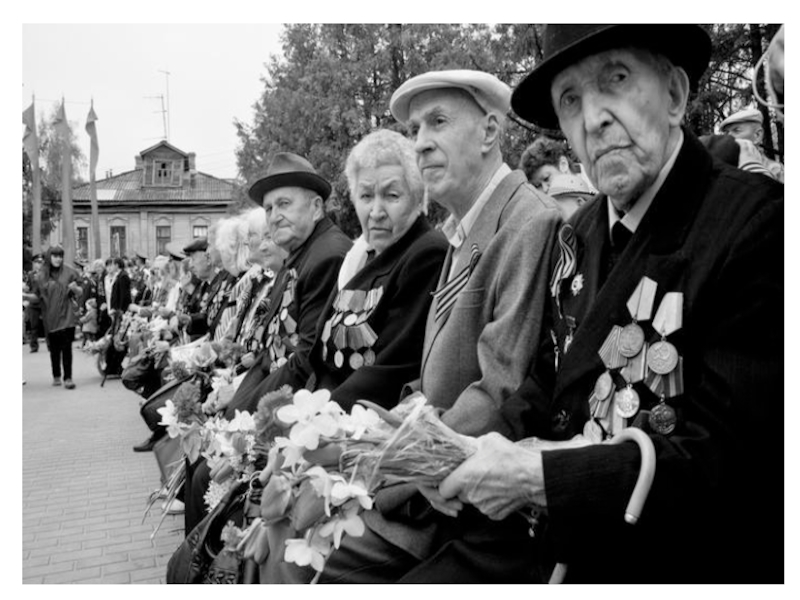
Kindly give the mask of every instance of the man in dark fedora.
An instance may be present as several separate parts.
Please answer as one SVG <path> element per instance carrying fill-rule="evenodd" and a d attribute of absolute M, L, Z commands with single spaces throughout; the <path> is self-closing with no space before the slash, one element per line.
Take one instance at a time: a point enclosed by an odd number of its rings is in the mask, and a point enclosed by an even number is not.
<path fill-rule="evenodd" d="M 224 416 L 232 420 L 236 410 L 254 412 L 262 395 L 286 385 L 295 390 L 304 387 L 312 373 L 309 358 L 310 350 L 315 342 L 317 321 L 335 285 L 340 266 L 352 243 L 342 231 L 326 216 L 324 203 L 331 193 L 331 186 L 304 157 L 289 152 L 276 154 L 265 174 L 251 186 L 248 196 L 266 210 L 270 232 L 274 242 L 289 253 L 269 295 L 269 310 L 263 350 L 251 367 L 225 410 Z M 210 478 L 207 465 L 202 461 L 188 474 L 185 525 L 187 535 L 205 514 L 203 498 Z"/>
<path fill-rule="evenodd" d="M 513 92 L 512 107 L 520 117 L 545 128 L 560 127 L 600 194 L 578 210 L 568 223 L 554 277 L 552 319 L 558 359 L 554 393 L 548 398 L 537 385 L 551 365 L 537 363 L 515 397 L 530 406 L 520 425 L 527 435 L 565 441 L 521 447 L 494 433 L 478 439 L 478 451 L 440 484 L 439 492 L 456 507 L 468 502 L 496 520 L 520 510 L 543 512 L 535 532 L 545 543 L 545 564 L 561 563 L 556 573 L 573 582 L 782 582 L 783 566 L 783 186 L 714 160 L 683 123 L 689 91 L 707 67 L 712 45 L 706 33 L 696 25 L 550 25 L 544 36 L 544 58 Z M 625 516 L 642 462 L 654 467 L 654 478 L 642 510 Z M 646 459 L 635 442 L 603 443 L 627 428 L 643 431 L 642 447 L 653 446 L 654 460 Z M 470 554 L 454 548 L 452 564 L 466 564 Z"/>

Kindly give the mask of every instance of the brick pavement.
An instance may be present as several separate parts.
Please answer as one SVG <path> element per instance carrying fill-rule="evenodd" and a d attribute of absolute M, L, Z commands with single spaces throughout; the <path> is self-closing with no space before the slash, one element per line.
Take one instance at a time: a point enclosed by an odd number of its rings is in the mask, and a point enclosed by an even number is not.
<path fill-rule="evenodd" d="M 134 583 L 164 583 L 167 561 L 183 537 L 183 516 L 167 516 L 152 544 L 149 538 L 161 515 L 160 501 L 142 523 L 148 494 L 159 486 L 159 472 L 152 453 L 134 453 L 131 448 L 146 437 L 147 430 L 138 413 L 138 396 L 125 388 L 118 379 L 108 380 L 103 388 L 93 357 L 80 351 L 76 343 L 74 354 L 74 390 L 51 386 L 49 359 L 44 343 L 37 354 L 29 354 L 27 346 L 23 346 L 23 416 L 22 583 Z"/>

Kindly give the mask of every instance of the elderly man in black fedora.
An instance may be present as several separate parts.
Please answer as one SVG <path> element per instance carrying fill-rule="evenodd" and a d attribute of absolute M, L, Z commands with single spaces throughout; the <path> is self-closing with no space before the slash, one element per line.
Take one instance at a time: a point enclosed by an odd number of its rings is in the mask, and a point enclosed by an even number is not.
<path fill-rule="evenodd" d="M 561 254 L 553 279 L 553 334 L 557 344 L 557 372 L 553 396 L 539 394 L 537 384 L 552 367 L 538 362 L 516 396 L 530 405 L 527 417 L 518 421 L 526 434 L 567 442 L 523 446 L 493 433 L 478 439 L 479 450 L 438 487 L 455 509 L 466 501 L 497 520 L 519 510 L 545 511 L 535 532 L 544 543 L 546 565 L 558 562 L 557 577 L 576 582 L 782 582 L 783 573 L 783 186 L 714 160 L 683 123 L 689 91 L 706 69 L 712 46 L 706 33 L 696 25 L 553 25 L 546 28 L 543 59 L 513 92 L 512 106 L 520 117 L 546 128 L 560 127 L 601 193 L 575 213 L 562 232 Z M 655 476 L 638 520 L 625 514 L 643 459 L 636 443 L 603 443 L 627 427 L 644 431 L 642 447 L 654 447 Z M 477 552 L 451 547 L 447 563 L 456 574 Z"/>
<path fill-rule="evenodd" d="M 312 373 L 309 354 L 316 340 L 316 325 L 334 287 L 341 264 L 353 242 L 326 216 L 324 203 L 331 193 L 331 186 L 304 157 L 288 152 L 276 154 L 263 177 L 254 183 L 249 191 L 250 198 L 263 206 L 266 211 L 272 240 L 289 254 L 277 275 L 270 295 L 263 351 L 256 358 L 226 409 L 223 416 L 232 420 L 236 410 L 254 412 L 262 395 L 286 385 L 295 390 L 304 387 Z M 209 469 L 202 461 L 187 473 L 185 530 L 187 535 L 205 514 L 203 497 L 209 481 Z"/>

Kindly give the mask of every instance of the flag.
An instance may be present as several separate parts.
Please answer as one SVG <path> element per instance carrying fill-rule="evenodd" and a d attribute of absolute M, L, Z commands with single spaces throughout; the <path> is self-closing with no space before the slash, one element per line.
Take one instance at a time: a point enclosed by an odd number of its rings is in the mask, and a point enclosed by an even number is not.
<path fill-rule="evenodd" d="M 34 102 L 22 113 L 22 121 L 25 126 L 25 131 L 23 135 L 23 146 L 28 156 L 33 167 L 37 168 L 39 164 L 38 153 L 38 138 L 36 129 Z"/>
<path fill-rule="evenodd" d="M 93 107 L 93 102 L 87 117 L 85 128 L 90 138 L 90 173 L 94 173 L 98 162 L 99 149 L 97 135 L 97 131 L 95 123 L 98 119 Z"/>
<path fill-rule="evenodd" d="M 59 137 L 65 142 L 69 142 L 69 133 L 70 131 L 69 126 L 65 112 L 65 103 L 62 98 L 62 104 L 55 117 L 54 124 L 55 129 Z"/>

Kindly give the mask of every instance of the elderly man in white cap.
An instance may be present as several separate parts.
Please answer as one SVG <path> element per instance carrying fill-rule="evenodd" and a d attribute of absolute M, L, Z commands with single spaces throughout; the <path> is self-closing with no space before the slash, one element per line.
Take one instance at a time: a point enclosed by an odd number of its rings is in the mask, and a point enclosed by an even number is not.
<path fill-rule="evenodd" d="M 405 82 L 394 94 L 389 107 L 397 120 L 406 123 L 415 141 L 417 159 L 429 197 L 451 211 L 443 229 L 450 243 L 427 321 L 420 380 L 409 387 L 419 387 L 430 403 L 441 409 L 443 421 L 461 433 L 477 435 L 495 430 L 514 437 L 513 407 L 500 408 L 523 381 L 529 364 L 537 357 L 542 340 L 549 341 L 549 332 L 542 322 L 550 274 L 550 261 L 561 220 L 560 211 L 551 198 L 534 189 L 521 171 L 512 171 L 503 159 L 500 144 L 512 90 L 491 74 L 468 70 L 428 72 Z M 328 561 L 320 581 L 348 583 L 423 582 L 465 582 L 448 578 L 447 571 L 437 580 L 438 565 L 416 572 L 422 560 L 435 560 L 436 552 L 449 542 L 484 548 L 491 559 L 480 562 L 473 580 L 514 581 L 505 576 L 513 571 L 528 577 L 527 565 L 535 548 L 519 515 L 497 524 L 471 508 L 454 519 L 431 509 L 440 498 L 435 490 L 423 490 L 428 499 L 413 485 L 396 485 L 377 493 L 375 510 L 364 514 L 367 530 L 362 537 L 346 537 Z M 299 575 L 298 570 L 284 563 L 268 582 L 310 580 L 313 570 Z"/>
<path fill-rule="evenodd" d="M 771 174 L 774 179 L 784 183 L 784 167 L 780 162 L 769 159 L 760 149 L 763 139 L 763 115 L 758 109 L 748 108 L 739 111 L 727 117 L 720 125 L 721 133 L 730 135 L 740 143 L 742 155 L 753 157 L 764 165 Z"/>

